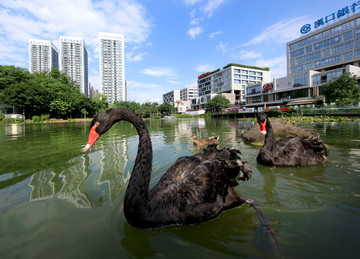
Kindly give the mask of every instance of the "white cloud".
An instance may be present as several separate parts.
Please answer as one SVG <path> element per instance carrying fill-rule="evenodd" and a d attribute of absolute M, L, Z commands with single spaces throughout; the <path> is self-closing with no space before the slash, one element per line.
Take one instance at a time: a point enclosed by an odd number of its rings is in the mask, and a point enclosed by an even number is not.
<path fill-rule="evenodd" d="M 286 56 L 284 55 L 268 60 L 263 59 L 259 59 L 255 61 L 255 65 L 261 67 L 270 67 L 271 74 L 272 78 L 278 78 L 286 76 Z"/>
<path fill-rule="evenodd" d="M 157 102 L 159 103 L 162 102 L 162 94 L 158 94 L 161 93 L 165 93 L 169 91 L 170 90 L 167 90 L 163 87 L 157 84 L 154 84 L 144 83 L 132 80 L 127 81 L 127 83 L 128 88 L 127 89 L 128 97 L 128 101 L 134 101 L 141 103 L 145 103 L 146 101 Z"/>
<path fill-rule="evenodd" d="M 223 52 L 227 52 L 227 48 L 229 44 L 229 42 L 223 43 L 225 42 L 220 41 L 217 47 L 216 48 L 216 49 L 221 51 Z"/>
<path fill-rule="evenodd" d="M 203 29 L 200 27 L 192 27 L 194 28 L 190 28 L 187 33 L 191 38 L 191 39 L 195 39 L 196 37 L 202 33 Z"/>
<path fill-rule="evenodd" d="M 143 60 L 145 55 L 147 54 L 144 52 L 138 53 L 134 53 L 134 51 L 131 51 L 127 53 L 126 58 L 128 62 L 137 62 Z"/>
<path fill-rule="evenodd" d="M 185 5 L 190 6 L 195 5 L 197 3 L 203 1 L 201 0 L 184 0 Z"/>
<path fill-rule="evenodd" d="M 254 51 L 242 51 L 237 55 L 235 55 L 237 59 L 252 59 L 259 58 L 263 55 L 262 54 Z"/>
<path fill-rule="evenodd" d="M 202 64 L 198 65 L 195 69 L 197 69 L 195 70 L 201 73 L 208 72 L 215 70 L 214 66 L 209 64 Z"/>
<path fill-rule="evenodd" d="M 98 33 L 102 31 L 104 32 L 121 33 L 125 35 L 125 40 L 126 44 L 141 44 L 147 40 L 151 32 L 152 24 L 143 6 L 132 0 L 124 0 L 120 1 L 112 0 L 101 0 L 94 2 L 87 0 L 81 0 L 77 1 L 69 0 L 62 0 L 61 2 L 44 0 L 36 0 L 30 1 L 24 0 L 10 1 L 3 1 L 0 8 L 0 21 L 1 35 L 7 43 L 7 45 L 15 46 L 14 52 L 18 52 L 25 56 L 28 50 L 27 44 L 30 38 L 52 40 L 56 45 L 60 36 L 70 36 L 83 37 L 88 47 L 89 56 L 96 57 L 98 50 Z M 6 54 L 7 46 L 0 45 L 0 64 L 8 63 L 9 58 Z M 12 60 L 13 64 L 23 62 L 20 60 Z M 27 67 L 27 61 L 22 64 L 22 67 Z"/>
<path fill-rule="evenodd" d="M 299 37 L 299 28 L 309 19 L 304 16 L 295 18 L 283 20 L 275 24 L 268 27 L 260 34 L 251 39 L 251 40 L 242 46 L 247 46 L 257 44 L 269 42 L 275 42 L 281 44 L 286 43 L 298 37 Z"/>
<path fill-rule="evenodd" d="M 208 17 L 211 17 L 216 9 L 226 0 L 209 0 L 208 3 L 201 9 L 207 13 Z"/>
<path fill-rule="evenodd" d="M 211 33 L 208 37 L 211 39 L 215 38 L 214 37 L 223 33 L 223 31 L 218 31 Z"/>
<path fill-rule="evenodd" d="M 175 78 L 176 76 L 175 72 L 170 68 L 164 67 L 151 67 L 153 68 L 148 68 L 143 70 L 142 73 L 150 76 L 157 77 L 166 77 Z"/>
<path fill-rule="evenodd" d="M 142 88 L 151 89 L 155 89 L 160 87 L 159 85 L 155 84 L 144 83 L 132 80 L 127 80 L 127 83 L 128 89 L 135 89 Z"/>

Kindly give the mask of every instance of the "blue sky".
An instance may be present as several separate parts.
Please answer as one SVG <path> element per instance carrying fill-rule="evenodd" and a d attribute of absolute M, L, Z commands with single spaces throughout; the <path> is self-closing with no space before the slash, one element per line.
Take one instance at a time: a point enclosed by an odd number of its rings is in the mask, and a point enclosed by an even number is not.
<path fill-rule="evenodd" d="M 255 0 L 251 1 L 235 0 L 111 0 L 59 0 L 55 1 L 43 0 L 0 0 L 0 65 L 14 65 L 19 67 L 28 68 L 28 42 L 30 38 L 50 40 L 59 48 L 59 36 L 83 37 L 87 45 L 89 53 L 89 81 L 95 88 L 99 89 L 98 32 L 122 33 L 125 37 L 125 75 L 128 85 L 128 100 L 141 103 L 148 101 L 162 103 L 162 94 L 172 90 L 196 85 L 198 75 L 221 68 L 230 63 L 270 67 L 272 78 L 276 78 L 286 76 L 286 43 L 299 37 L 301 28 L 305 23 L 314 24 L 315 20 L 331 14 L 358 1 L 328 0 L 302 1 L 280 0 Z"/>

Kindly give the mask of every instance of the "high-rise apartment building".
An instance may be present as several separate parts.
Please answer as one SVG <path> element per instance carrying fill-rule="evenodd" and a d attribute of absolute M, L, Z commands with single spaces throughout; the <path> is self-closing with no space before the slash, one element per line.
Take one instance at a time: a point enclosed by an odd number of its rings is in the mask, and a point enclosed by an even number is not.
<path fill-rule="evenodd" d="M 29 69 L 30 73 L 39 72 L 44 72 L 51 71 L 52 68 L 59 68 L 58 59 L 58 50 L 50 40 L 45 40 L 29 39 Z"/>
<path fill-rule="evenodd" d="M 87 47 L 83 38 L 62 36 L 60 38 L 60 70 L 65 73 L 78 85 L 81 92 L 88 96 L 88 54 Z"/>
<path fill-rule="evenodd" d="M 126 91 L 125 74 L 124 49 L 124 35 L 120 34 L 109 33 L 99 32 L 99 52 L 100 74 L 100 87 L 101 93 L 107 96 L 107 101 L 111 104 L 117 101 L 127 101 Z"/>

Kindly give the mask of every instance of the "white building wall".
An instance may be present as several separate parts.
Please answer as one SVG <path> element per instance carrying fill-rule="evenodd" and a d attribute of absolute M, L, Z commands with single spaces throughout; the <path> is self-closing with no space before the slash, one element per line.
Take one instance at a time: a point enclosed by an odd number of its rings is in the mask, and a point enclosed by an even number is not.
<path fill-rule="evenodd" d="M 119 34 L 99 32 L 99 54 L 100 76 L 100 85 L 101 93 L 107 96 L 107 101 L 111 104 L 117 101 L 126 101 L 127 99 L 125 73 L 124 41 L 124 34 Z"/>
<path fill-rule="evenodd" d="M 47 40 L 29 39 L 29 69 L 30 73 L 39 72 L 45 72 L 50 71 L 54 67 L 59 68 L 58 61 L 58 51 L 54 44 L 51 41 Z"/>
<path fill-rule="evenodd" d="M 87 48 L 85 42 L 83 38 L 62 36 L 60 38 L 60 71 L 65 73 L 78 85 L 81 92 L 88 96 L 88 53 Z"/>

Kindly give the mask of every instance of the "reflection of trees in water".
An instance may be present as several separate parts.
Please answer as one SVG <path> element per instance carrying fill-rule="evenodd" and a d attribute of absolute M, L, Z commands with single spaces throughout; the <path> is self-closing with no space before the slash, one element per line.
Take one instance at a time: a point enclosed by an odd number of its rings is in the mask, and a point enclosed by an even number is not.
<path fill-rule="evenodd" d="M 89 208 L 94 206 L 94 202 L 89 193 L 89 191 L 85 186 L 85 182 L 92 172 L 89 168 L 90 160 L 88 155 L 83 155 L 67 162 L 66 164 L 73 165 L 56 174 L 52 169 L 47 169 L 33 174 L 28 185 L 32 188 L 30 195 L 30 202 L 54 198 L 55 197 L 59 199 L 66 200 L 78 208 Z M 127 179 L 122 178 L 128 159 L 127 153 L 128 151 L 127 140 L 118 141 L 116 138 L 112 138 L 100 151 L 94 153 L 94 160 L 99 156 L 101 165 L 100 174 L 96 184 L 101 185 L 108 182 L 110 203 L 115 199 L 126 186 Z"/>

